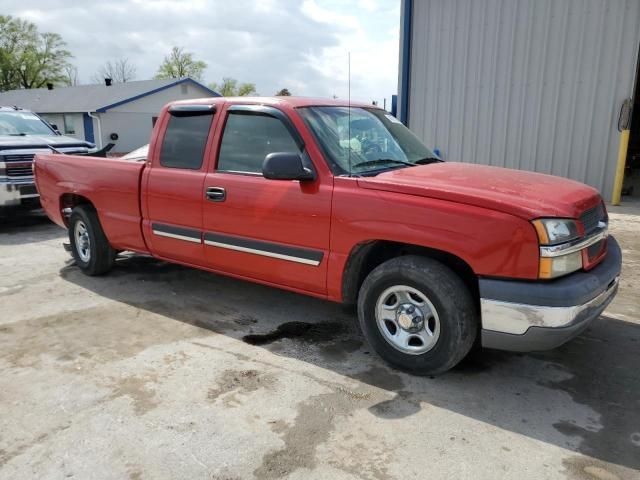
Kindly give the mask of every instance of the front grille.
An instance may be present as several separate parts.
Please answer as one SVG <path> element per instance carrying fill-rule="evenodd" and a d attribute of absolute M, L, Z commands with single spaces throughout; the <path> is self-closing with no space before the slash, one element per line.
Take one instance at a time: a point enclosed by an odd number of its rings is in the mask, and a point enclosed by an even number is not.
<path fill-rule="evenodd" d="M 580 216 L 580 220 L 584 227 L 585 231 L 585 235 L 587 236 L 597 229 L 600 221 L 606 221 L 605 214 L 602 204 L 598 204 L 598 205 L 586 211 Z"/>
<path fill-rule="evenodd" d="M 4 161 L 9 162 L 18 162 L 33 161 L 35 154 L 31 153 L 27 154 L 17 154 L 3 155 L 3 157 Z"/>
<path fill-rule="evenodd" d="M 7 176 L 12 177 L 27 177 L 33 175 L 32 166 L 31 164 L 25 165 L 7 165 L 6 170 Z"/>
<path fill-rule="evenodd" d="M 11 154 L 2 156 L 2 159 L 5 163 L 6 175 L 11 178 L 21 178 L 33 176 L 33 163 L 34 153 L 28 154 Z"/>
<path fill-rule="evenodd" d="M 603 239 L 590 246 L 587 248 L 587 252 L 588 258 L 590 262 L 597 258 L 602 252 L 605 246 L 606 242 L 607 241 Z"/>

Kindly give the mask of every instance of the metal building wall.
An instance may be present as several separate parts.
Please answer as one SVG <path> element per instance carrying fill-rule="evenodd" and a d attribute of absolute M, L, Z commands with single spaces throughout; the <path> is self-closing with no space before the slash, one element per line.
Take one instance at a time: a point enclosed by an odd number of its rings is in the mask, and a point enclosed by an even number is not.
<path fill-rule="evenodd" d="M 632 95 L 640 37 L 640 0 L 403 0 L 403 14 L 411 17 L 410 34 L 402 43 L 400 80 L 408 75 L 408 98 L 407 111 L 409 127 L 429 145 L 440 148 L 446 159 L 531 170 L 572 178 L 599 188 L 608 200 L 612 190 L 618 144 L 617 120 L 622 101 Z M 408 62 L 402 60 L 407 48 L 411 50 Z"/>

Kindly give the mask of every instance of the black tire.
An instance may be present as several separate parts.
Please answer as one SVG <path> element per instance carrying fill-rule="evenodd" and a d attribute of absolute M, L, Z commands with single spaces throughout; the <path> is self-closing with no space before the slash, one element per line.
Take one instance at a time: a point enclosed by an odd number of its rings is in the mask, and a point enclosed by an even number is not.
<path fill-rule="evenodd" d="M 113 266 L 117 253 L 110 245 L 101 226 L 96 212 L 93 207 L 86 205 L 81 205 L 74 208 L 70 216 L 69 227 L 68 231 L 72 254 L 77 265 L 84 273 L 90 276 L 102 275 L 108 272 Z M 78 242 L 83 240 L 77 240 L 76 227 L 80 228 L 84 225 L 89 242 L 81 246 Z M 88 250 L 88 256 L 85 254 Z"/>
<path fill-rule="evenodd" d="M 367 277 L 361 287 L 358 298 L 358 312 L 359 322 L 364 335 L 377 354 L 390 364 L 402 370 L 419 375 L 436 375 L 447 371 L 460 362 L 472 348 L 478 332 L 478 315 L 472 295 L 460 277 L 445 265 L 433 259 L 413 255 L 394 258 L 376 267 Z M 378 325 L 376 310 L 379 299 L 385 306 L 383 295 L 390 295 L 396 305 L 401 305 L 400 298 L 393 299 L 393 289 L 406 286 L 416 290 L 432 304 L 437 313 L 437 320 L 427 313 L 421 316 L 430 319 L 423 323 L 432 322 L 434 333 L 437 321 L 437 336 L 433 335 L 429 340 L 436 343 L 430 345 L 424 344 L 415 348 L 431 348 L 423 353 L 407 353 L 392 345 L 393 339 L 387 340 L 389 333 L 382 333 L 385 327 L 392 334 L 394 328 L 387 328 L 393 326 L 394 322 L 382 322 L 382 326 Z M 394 312 L 394 305 L 390 305 L 390 312 Z M 428 312 L 431 308 L 427 306 L 422 309 Z M 394 315 L 401 311 L 396 308 Z M 395 328 L 400 329 L 396 321 Z M 417 342 L 423 342 L 419 336 Z M 421 328 L 419 334 L 424 335 Z"/>

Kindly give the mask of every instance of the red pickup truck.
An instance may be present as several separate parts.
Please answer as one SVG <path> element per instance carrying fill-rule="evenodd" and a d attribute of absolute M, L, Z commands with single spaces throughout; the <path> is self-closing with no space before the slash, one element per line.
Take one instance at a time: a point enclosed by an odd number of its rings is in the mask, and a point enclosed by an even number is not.
<path fill-rule="evenodd" d="M 321 99 L 281 98 L 220 98 L 175 102 L 164 107 L 153 131 L 147 156 L 141 162 L 45 153 L 35 158 L 35 177 L 43 206 L 52 221 L 68 229 L 72 252 L 78 266 L 89 275 L 104 274 L 112 267 L 119 251 L 139 252 L 169 261 L 356 306 L 361 328 L 375 351 L 394 366 L 419 374 L 440 374 L 457 364 L 474 345 L 516 351 L 550 349 L 574 337 L 605 309 L 616 293 L 621 264 L 621 249 L 608 232 L 606 207 L 597 191 L 583 184 L 552 176 L 493 167 L 441 161 L 405 127 L 382 108 Z"/>

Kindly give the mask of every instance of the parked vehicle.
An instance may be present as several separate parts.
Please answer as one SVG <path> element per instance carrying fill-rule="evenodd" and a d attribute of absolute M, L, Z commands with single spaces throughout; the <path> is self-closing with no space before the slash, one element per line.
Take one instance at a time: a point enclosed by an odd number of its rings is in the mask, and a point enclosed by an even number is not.
<path fill-rule="evenodd" d="M 61 152 L 78 154 L 88 152 L 94 145 L 90 143 L 61 135 L 44 120 L 32 112 L 15 107 L 0 107 L 0 209 L 18 207 L 39 207 L 38 194 L 35 187 L 33 175 L 33 158 L 36 153 L 51 152 L 53 148 Z"/>
<path fill-rule="evenodd" d="M 355 306 L 366 339 L 381 356 L 396 367 L 420 374 L 438 374 L 455 366 L 477 342 L 486 347 L 520 351 L 554 348 L 583 331 L 605 308 L 616 294 L 622 254 L 614 238 L 608 235 L 606 210 L 599 192 L 583 184 L 552 176 L 485 166 L 440 161 L 407 128 L 382 109 L 362 104 L 348 106 L 345 102 L 284 97 L 278 98 L 218 98 L 172 103 L 164 108 L 153 132 L 145 161 L 38 154 L 35 161 L 36 180 L 45 210 L 53 221 L 68 229 L 73 255 L 78 266 L 88 275 L 101 275 L 111 270 L 118 251 L 126 250 L 153 255 L 157 258 Z"/>

